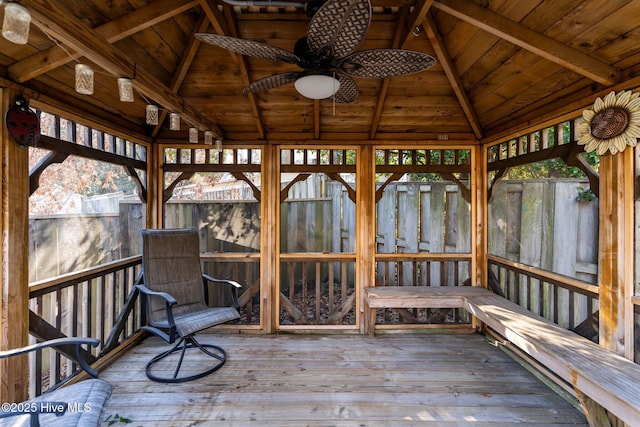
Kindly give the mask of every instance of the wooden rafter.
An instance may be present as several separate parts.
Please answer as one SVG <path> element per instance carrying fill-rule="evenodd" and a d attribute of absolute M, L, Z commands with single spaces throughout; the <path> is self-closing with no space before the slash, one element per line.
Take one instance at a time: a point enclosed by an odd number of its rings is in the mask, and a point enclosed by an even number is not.
<path fill-rule="evenodd" d="M 429 12 L 429 10 L 434 1 L 435 0 L 418 0 L 411 14 L 407 18 L 406 23 L 407 21 L 406 31 L 400 47 L 405 48 L 408 43 L 413 37 L 413 31 L 415 28 L 420 26 Z"/>
<path fill-rule="evenodd" d="M 264 139 L 266 135 L 262 118 L 262 115 L 257 102 L 257 98 L 255 94 L 251 92 L 247 94 L 251 110 L 259 137 L 260 139 Z M 252 81 L 250 74 L 247 60 L 244 56 L 232 54 L 236 59 L 244 85 L 248 86 Z M 229 35 L 236 37 L 240 36 L 235 15 L 231 7 L 225 6 L 224 10 L 229 27 Z"/>
<path fill-rule="evenodd" d="M 181 61 L 173 75 L 170 87 L 171 90 L 177 93 L 182 85 L 183 82 L 201 43 L 199 39 L 195 38 L 192 33 L 187 46 L 182 56 Z M 193 33 L 206 31 L 210 23 L 205 14 L 200 17 L 199 21 L 195 27 Z M 163 110 L 159 116 L 158 125 L 156 125 L 151 135 L 154 137 L 158 134 L 162 127 L 162 125 L 168 114 L 168 110 Z"/>
<path fill-rule="evenodd" d="M 390 78 L 384 78 L 376 102 L 375 112 L 373 116 L 369 133 L 369 139 L 375 139 L 375 138 L 388 92 L 390 83 Z M 402 41 L 403 33 L 405 30 L 404 23 L 406 22 L 406 18 L 408 14 L 408 8 L 402 8 L 400 12 L 400 18 L 396 27 L 392 44 L 392 48 L 400 48 Z"/>
<path fill-rule="evenodd" d="M 198 0 L 159 0 L 119 18 L 94 28 L 95 32 L 109 42 L 114 43 L 192 8 L 198 5 Z M 22 83 L 35 78 L 52 70 L 68 63 L 82 56 L 82 54 L 75 52 L 68 52 L 57 45 L 29 57 L 8 67 L 7 71 L 9 75 L 17 81 Z"/>
<path fill-rule="evenodd" d="M 446 48 L 433 18 L 431 14 L 427 14 L 423 22 L 423 26 L 427 34 L 441 66 L 447 77 L 466 117 L 477 138 L 482 138 L 483 134 L 481 125 L 474 109 L 465 91 L 458 74 L 455 70 L 452 60 Z"/>
<path fill-rule="evenodd" d="M 615 84 L 620 79 L 620 71 L 602 62 L 553 39 L 535 31 L 490 10 L 477 5 L 467 0 L 438 0 L 433 3 L 433 7 L 464 21 L 505 40 L 575 72 L 583 76 L 608 86 Z"/>
<path fill-rule="evenodd" d="M 150 99 L 154 100 L 167 109 L 180 112 L 184 119 L 203 129 L 209 129 L 218 137 L 223 137 L 223 130 L 213 123 L 192 106 L 188 104 L 162 82 L 142 68 L 137 66 L 136 62 L 125 53 L 118 49 L 70 13 L 55 0 L 23 0 L 22 4 L 30 10 L 33 23 L 45 32 L 84 56 L 97 65 L 116 76 L 123 76 L 133 78 L 135 88 Z"/>

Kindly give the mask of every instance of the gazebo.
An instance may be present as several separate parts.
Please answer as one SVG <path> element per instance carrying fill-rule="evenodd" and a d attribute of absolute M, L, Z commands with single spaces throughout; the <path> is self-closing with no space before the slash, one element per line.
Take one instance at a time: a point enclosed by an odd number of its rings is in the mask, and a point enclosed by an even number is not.
<path fill-rule="evenodd" d="M 96 367 L 114 363 L 147 337 L 139 330 L 144 321 L 133 284 L 141 269 L 140 228 L 197 228 L 203 266 L 207 274 L 241 282 L 241 319 L 217 328 L 228 334 L 373 335 L 479 332 L 507 344 L 539 372 L 555 374 L 576 395 L 591 425 L 601 425 L 603 417 L 632 426 L 640 396 L 617 395 L 572 364 L 574 353 L 587 360 L 604 357 L 603 366 L 630 373 L 620 383 L 640 378 L 638 223 L 640 108 L 640 1 L 330 0 L 326 1 L 164 0 L 5 0 L 1 6 L 0 69 L 2 172 L 2 273 L 0 350 L 63 336 L 93 336 L 102 343 L 90 356 Z M 11 359 L 0 364 L 2 402 L 19 402 L 73 372 L 74 366 L 53 356 Z M 467 296 L 467 287 L 487 289 L 511 305 L 497 307 Z M 520 330 L 503 311 L 537 320 L 541 333 Z M 546 359 L 545 335 L 563 336 L 562 355 Z M 327 89 L 325 94 L 306 93 L 301 81 L 313 77 L 310 90 Z M 209 293 L 213 302 L 228 303 L 224 294 Z"/>

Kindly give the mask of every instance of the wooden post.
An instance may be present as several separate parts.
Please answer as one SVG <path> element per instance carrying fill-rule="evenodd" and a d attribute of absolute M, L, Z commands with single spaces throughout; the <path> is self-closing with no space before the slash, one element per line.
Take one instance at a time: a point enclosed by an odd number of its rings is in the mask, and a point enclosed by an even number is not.
<path fill-rule="evenodd" d="M 280 166 L 280 159 L 279 146 L 268 144 L 264 146 L 262 155 L 261 190 L 261 234 L 260 287 L 260 298 L 261 326 L 264 333 L 274 333 L 276 329 L 279 315 L 279 251 L 280 247 L 279 236 L 280 179 L 279 174 Z"/>
<path fill-rule="evenodd" d="M 356 209 L 356 228 L 358 232 L 356 248 L 356 306 L 357 320 L 361 333 L 373 333 L 368 328 L 370 313 L 364 313 L 364 286 L 375 286 L 375 187 L 375 167 L 374 162 L 375 158 L 373 145 L 361 145 L 357 162 Z"/>
<path fill-rule="evenodd" d="M 0 295 L 1 318 L 0 327 L 0 350 L 6 350 L 26 345 L 28 341 L 28 206 L 29 188 L 28 165 L 28 148 L 17 144 L 8 134 L 4 118 L 7 110 L 14 103 L 16 94 L 14 91 L 0 88 L 2 102 L 0 112 L 2 119 L 0 135 L 0 145 L 2 149 L 2 160 L 0 164 L 2 180 L 2 208 L 1 212 L 2 242 L 1 260 L 2 264 L 2 291 Z M 2 360 L 0 364 L 0 402 L 19 402 L 27 399 L 28 373 L 28 360 L 26 356 Z"/>
<path fill-rule="evenodd" d="M 147 191 L 146 218 L 145 227 L 154 228 L 160 228 L 164 223 L 163 189 L 164 181 L 163 176 L 164 174 L 162 165 L 164 160 L 164 147 L 160 144 L 154 143 L 147 146 Z"/>
<path fill-rule="evenodd" d="M 634 185 L 633 149 L 629 148 L 615 155 L 605 155 L 600 158 L 600 207 L 599 230 L 599 262 L 600 316 L 599 339 L 600 345 L 614 352 L 633 360 L 634 345 L 633 338 L 634 319 L 631 298 L 633 294 L 633 247 L 634 229 L 633 225 Z"/>

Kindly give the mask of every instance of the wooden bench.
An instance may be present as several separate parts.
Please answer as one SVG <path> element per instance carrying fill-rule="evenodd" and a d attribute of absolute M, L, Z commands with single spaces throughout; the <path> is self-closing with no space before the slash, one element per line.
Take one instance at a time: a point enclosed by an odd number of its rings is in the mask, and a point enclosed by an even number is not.
<path fill-rule="evenodd" d="M 631 426 L 640 425 L 640 365 L 601 347 L 593 342 L 559 326 L 528 310 L 500 296 L 494 294 L 489 296 L 473 296 L 466 299 L 465 309 L 487 325 L 573 386 L 591 426 L 606 426 L 610 425 L 602 406 Z"/>
<path fill-rule="evenodd" d="M 640 365 L 603 348 L 589 340 L 561 327 L 510 301 L 483 288 L 463 286 L 459 287 L 375 287 L 365 288 L 365 301 L 369 308 L 368 332 L 372 336 L 375 332 L 375 314 L 377 308 L 463 308 L 568 383 L 572 385 L 591 426 L 611 426 L 603 407 L 631 426 L 640 425 Z"/>
<path fill-rule="evenodd" d="M 464 308 L 465 304 L 465 298 L 470 296 L 493 295 L 490 291 L 480 287 L 462 286 L 445 286 L 439 287 L 415 286 L 391 286 L 387 287 L 365 287 L 365 302 L 369 312 L 368 325 L 368 332 L 370 336 L 374 336 L 375 332 L 376 312 L 377 308 Z"/>

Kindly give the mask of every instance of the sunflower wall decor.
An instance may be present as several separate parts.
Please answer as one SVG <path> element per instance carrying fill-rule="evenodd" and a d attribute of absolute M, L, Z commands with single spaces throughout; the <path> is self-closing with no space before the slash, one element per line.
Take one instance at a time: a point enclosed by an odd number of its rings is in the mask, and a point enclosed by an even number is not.
<path fill-rule="evenodd" d="M 585 145 L 585 151 L 590 152 L 595 150 L 598 155 L 603 155 L 610 151 L 612 155 L 622 151 L 628 146 L 635 147 L 640 136 L 640 92 L 622 91 L 618 92 L 612 91 L 602 99 L 598 97 L 595 101 L 592 109 L 583 110 L 583 122 L 578 125 L 579 138 L 578 145 Z"/>

